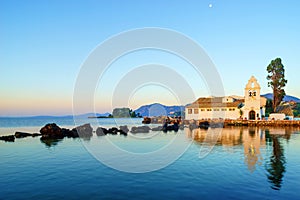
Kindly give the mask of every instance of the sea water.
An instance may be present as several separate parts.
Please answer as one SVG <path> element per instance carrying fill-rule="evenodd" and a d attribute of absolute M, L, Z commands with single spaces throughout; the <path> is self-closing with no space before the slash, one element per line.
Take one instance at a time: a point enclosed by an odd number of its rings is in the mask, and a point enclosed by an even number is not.
<path fill-rule="evenodd" d="M 298 129 L 272 128 L 232 128 L 203 130 L 197 129 L 192 131 L 186 128 L 177 132 L 153 132 L 135 135 L 130 134 L 126 137 L 119 135 L 95 136 L 88 139 L 78 139 L 67 138 L 47 144 L 43 142 L 37 137 L 29 137 L 9 142 L 0 141 L 0 199 L 57 199 L 61 198 L 74 199 L 128 199 L 132 198 L 141 199 L 181 199 L 185 198 L 196 199 L 299 199 L 300 177 L 300 135 Z M 150 154 L 159 150 L 165 150 L 174 140 L 178 136 L 183 144 L 189 144 L 178 158 L 162 168 L 144 173 L 130 173 L 119 170 L 102 162 L 96 154 L 103 153 L 113 160 L 115 156 L 109 147 L 100 149 L 104 152 L 95 152 L 103 140 L 107 139 L 120 149 L 135 154 Z M 113 119 L 83 119 L 75 121 L 71 117 L 67 118 L 44 118 L 18 119 L 12 118 L 0 119 L 1 134 L 12 135 L 15 131 L 26 130 L 32 132 L 38 132 L 41 127 L 47 123 L 54 122 L 63 127 L 74 127 L 79 122 L 91 124 L 95 130 L 99 126 L 109 127 L 126 124 L 130 126 L 142 125 L 140 119 L 121 119 L 117 122 Z M 144 163 L 139 163 L 129 160 L 131 166 L 140 166 Z M 126 166 L 126 160 L 119 163 Z M 209 151 L 203 151 L 204 147 L 208 147 Z M 172 155 L 172 152 L 164 152 L 168 155 Z"/>

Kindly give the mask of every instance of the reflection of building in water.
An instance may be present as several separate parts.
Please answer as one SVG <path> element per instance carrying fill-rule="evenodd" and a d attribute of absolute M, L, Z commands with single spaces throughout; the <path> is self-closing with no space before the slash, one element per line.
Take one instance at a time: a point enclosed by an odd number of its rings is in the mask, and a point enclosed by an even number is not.
<path fill-rule="evenodd" d="M 187 137 L 191 138 L 198 142 L 202 145 L 207 145 L 210 151 L 215 145 L 221 145 L 226 147 L 239 146 L 243 145 L 244 153 L 244 157 L 245 163 L 248 167 L 249 171 L 252 172 L 256 169 L 256 165 L 260 165 L 265 161 L 266 173 L 268 179 L 271 184 L 271 188 L 275 190 L 280 190 L 283 183 L 284 175 L 286 171 L 286 159 L 284 153 L 284 149 L 282 143 L 284 140 L 288 141 L 294 131 L 299 133 L 299 129 L 281 128 L 270 128 L 263 130 L 256 127 L 241 128 L 233 127 L 232 128 L 216 129 L 210 129 L 206 130 L 196 129 L 192 131 L 185 129 Z M 263 160 L 261 153 L 262 148 L 266 150 L 267 153 L 266 156 L 269 157 L 269 161 Z"/>
<path fill-rule="evenodd" d="M 209 146 L 217 145 L 221 145 L 226 147 L 230 147 L 238 145 L 244 145 L 244 150 L 245 162 L 252 173 L 255 169 L 256 164 L 262 164 L 262 158 L 260 148 L 265 145 L 265 133 L 257 128 L 225 128 L 223 129 L 211 129 L 205 130 L 197 129 L 192 132 L 188 130 L 187 132 L 187 136 L 192 138 L 196 141 L 202 144 L 211 145 Z"/>
<path fill-rule="evenodd" d="M 190 136 L 192 136 L 194 140 L 201 143 L 205 143 L 209 144 L 214 145 L 230 146 L 241 145 L 242 143 L 242 134 L 240 130 L 240 129 L 233 128 L 235 129 L 228 128 L 224 129 L 220 128 L 216 128 L 214 129 L 203 130 L 199 129 L 194 130 L 193 135 L 190 132 Z"/>
<path fill-rule="evenodd" d="M 248 135 L 247 132 L 244 132 L 243 135 L 244 153 L 245 157 L 245 162 L 247 165 L 249 170 L 252 172 L 256 169 L 256 164 L 257 164 L 261 165 L 263 160 L 262 155 L 261 157 L 260 147 L 263 145 L 265 145 L 265 134 L 260 130 L 256 128 L 249 128 L 248 131 Z"/>

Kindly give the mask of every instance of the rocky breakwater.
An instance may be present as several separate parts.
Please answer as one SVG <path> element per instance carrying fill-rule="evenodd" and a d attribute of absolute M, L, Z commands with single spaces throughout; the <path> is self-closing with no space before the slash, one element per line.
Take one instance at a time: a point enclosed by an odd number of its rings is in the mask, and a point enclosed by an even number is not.
<path fill-rule="evenodd" d="M 161 131 L 165 132 L 172 131 L 178 132 L 178 129 L 182 130 L 184 129 L 184 125 L 173 124 L 171 125 L 167 123 L 162 126 L 155 127 L 151 128 L 145 125 L 143 126 L 134 126 L 129 130 L 128 126 L 125 125 L 118 128 L 114 127 L 109 128 L 99 127 L 94 131 L 90 124 L 86 124 L 76 127 L 72 129 L 62 128 L 57 125 L 58 124 L 52 123 L 48 123 L 40 129 L 40 133 L 35 133 L 17 132 L 16 131 L 14 135 L 0 136 L 0 140 L 7 142 L 14 142 L 16 138 L 36 137 L 40 135 L 40 140 L 48 146 L 55 144 L 59 141 L 66 137 L 69 138 L 78 138 L 78 137 L 89 140 L 93 135 L 93 132 L 95 132 L 97 136 L 114 135 L 120 135 L 127 136 L 129 132 L 132 134 L 144 133 L 145 135 L 151 131 Z"/>
<path fill-rule="evenodd" d="M 32 137 L 41 136 L 41 134 L 37 133 L 29 133 L 16 131 L 14 135 L 2 136 L 1 135 L 0 140 L 2 140 L 6 142 L 14 142 L 16 138 L 21 138 Z"/>
<path fill-rule="evenodd" d="M 40 131 L 41 135 L 42 135 L 41 140 L 50 139 L 62 139 L 65 137 L 74 138 L 81 137 L 85 138 L 88 137 L 92 137 L 93 133 L 93 129 L 90 124 L 85 124 L 72 129 L 72 130 L 64 128 L 60 128 L 59 126 L 54 123 L 50 123 L 52 124 L 47 124 L 43 127 L 42 127 Z"/>

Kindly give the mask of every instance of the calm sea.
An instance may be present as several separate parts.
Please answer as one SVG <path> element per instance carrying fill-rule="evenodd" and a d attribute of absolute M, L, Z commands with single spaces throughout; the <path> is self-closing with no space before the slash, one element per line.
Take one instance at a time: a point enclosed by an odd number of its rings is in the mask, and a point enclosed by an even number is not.
<path fill-rule="evenodd" d="M 300 129 L 284 129 L 272 128 L 268 129 L 248 128 L 243 128 L 235 128 L 200 130 L 192 131 L 185 129 L 176 133 L 151 132 L 147 134 L 129 135 L 125 137 L 120 135 L 99 137 L 95 135 L 87 139 L 76 139 L 66 138 L 62 140 L 44 143 L 38 137 L 32 138 L 17 139 L 12 143 L 0 141 L 0 199 L 133 199 L 187 199 L 300 199 L 299 191 L 300 187 Z M 75 123 L 71 117 L 59 118 L 0 118 L 0 135 L 14 134 L 15 131 L 22 131 L 38 132 L 41 127 L 47 123 L 54 122 L 63 127 L 74 127 Z M 98 125 L 108 127 L 126 124 L 130 127 L 134 125 L 141 125 L 141 119 L 120 119 L 116 122 L 112 119 L 83 119 L 76 120 L 76 123 L 91 123 L 95 130 Z M 116 153 L 115 148 L 126 153 L 127 157 Z M 129 173 L 123 171 L 140 172 L 145 169 L 151 172 L 144 173 Z M 167 157 L 161 157 L 156 152 L 163 152 Z M 177 157 L 171 162 L 167 163 L 168 158 Z M 143 161 L 137 155 L 148 159 Z M 108 145 L 104 141 L 108 141 L 113 145 Z M 178 156 L 173 156 L 182 150 Z"/>

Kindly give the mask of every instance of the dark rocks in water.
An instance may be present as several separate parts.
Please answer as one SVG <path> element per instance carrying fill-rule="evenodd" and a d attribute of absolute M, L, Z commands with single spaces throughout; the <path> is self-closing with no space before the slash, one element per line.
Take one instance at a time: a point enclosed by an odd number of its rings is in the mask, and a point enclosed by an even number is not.
<path fill-rule="evenodd" d="M 41 136 L 41 134 L 39 133 L 34 133 L 30 135 L 33 137 Z"/>
<path fill-rule="evenodd" d="M 72 130 L 64 128 L 61 129 L 63 130 L 61 130 L 64 137 L 72 138 L 76 138 L 79 137 L 77 130 Z"/>
<path fill-rule="evenodd" d="M 141 122 L 144 124 L 150 124 L 151 122 L 151 118 L 147 117 L 144 117 L 143 121 Z"/>
<path fill-rule="evenodd" d="M 15 138 L 21 138 L 30 137 L 28 136 L 35 137 L 40 136 L 43 134 L 36 133 L 30 134 L 32 133 L 20 132 L 15 132 Z"/>
<path fill-rule="evenodd" d="M 89 123 L 82 125 L 72 129 L 72 130 L 74 133 L 72 134 L 76 135 L 76 133 L 81 137 L 92 137 L 93 133 L 93 129 Z"/>
<path fill-rule="evenodd" d="M 122 135 L 127 136 L 127 135 L 129 131 L 128 127 L 125 125 L 123 126 L 118 127 L 120 128 L 119 133 L 120 131 L 120 135 Z"/>
<path fill-rule="evenodd" d="M 96 135 L 99 136 L 103 136 L 108 134 L 108 130 L 107 129 L 102 127 L 98 127 L 96 130 Z"/>
<path fill-rule="evenodd" d="M 182 124 L 180 125 L 179 126 L 179 130 L 184 130 L 184 128 L 185 128 L 183 124 Z"/>
<path fill-rule="evenodd" d="M 89 125 L 91 124 L 85 124 L 72 129 L 72 130 L 64 128 L 61 128 L 54 123 L 50 124 L 48 124 L 43 127 L 40 131 L 43 139 L 46 138 L 61 139 L 65 137 L 73 138 L 82 137 L 91 137 L 92 135 L 93 128 Z"/>
<path fill-rule="evenodd" d="M 163 132 L 172 131 L 173 131 L 177 132 L 179 129 L 179 128 L 178 124 L 175 124 L 171 125 L 163 126 Z"/>
<path fill-rule="evenodd" d="M 172 129 L 176 132 L 178 132 L 179 128 L 179 127 L 178 123 L 174 123 L 172 126 Z"/>
<path fill-rule="evenodd" d="M 15 136 L 13 135 L 9 135 L 7 136 L 0 136 L 0 140 L 2 140 L 6 142 L 14 142 L 15 140 Z"/>
<path fill-rule="evenodd" d="M 162 131 L 166 133 L 168 131 L 173 131 L 178 132 L 179 128 L 179 124 L 175 121 L 172 125 L 169 125 L 169 121 L 167 119 L 163 126 Z"/>
<path fill-rule="evenodd" d="M 197 129 L 199 127 L 194 123 L 190 124 L 189 125 L 189 129 L 192 130 Z"/>
<path fill-rule="evenodd" d="M 62 129 L 54 123 L 50 123 L 52 124 L 47 124 L 42 128 L 41 128 L 40 132 L 42 136 L 43 140 L 45 138 L 53 138 L 60 139 L 64 138 L 64 136 L 62 132 Z"/>
<path fill-rule="evenodd" d="M 114 127 L 108 129 L 108 134 L 117 135 L 119 131 L 118 128 Z"/>
<path fill-rule="evenodd" d="M 150 127 L 146 126 L 140 126 L 138 127 L 132 127 L 130 132 L 134 134 L 137 133 L 149 133 L 150 129 Z"/>
<path fill-rule="evenodd" d="M 162 131 L 163 130 L 163 126 L 157 126 L 159 127 L 155 127 L 150 130 L 154 131 Z"/>
<path fill-rule="evenodd" d="M 127 136 L 127 135 L 129 131 L 128 127 L 126 126 L 120 126 L 120 129 L 119 129 L 115 127 L 114 127 L 107 129 L 102 127 L 98 127 L 96 130 L 97 137 L 98 136 L 103 136 L 109 134 L 113 135 L 117 135 L 119 133 L 121 135 Z"/>
<path fill-rule="evenodd" d="M 210 125 L 208 121 L 204 121 L 199 123 L 199 128 L 202 129 L 208 129 Z"/>
<path fill-rule="evenodd" d="M 33 136 L 33 134 L 24 132 L 15 132 L 15 138 L 24 138 L 29 136 Z"/>

